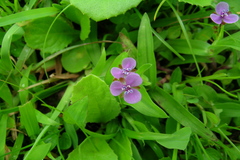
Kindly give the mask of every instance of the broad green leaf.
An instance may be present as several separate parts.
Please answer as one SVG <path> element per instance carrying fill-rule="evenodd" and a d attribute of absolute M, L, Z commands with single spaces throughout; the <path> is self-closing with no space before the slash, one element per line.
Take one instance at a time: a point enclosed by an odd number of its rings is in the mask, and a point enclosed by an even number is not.
<path fill-rule="evenodd" d="M 25 27 L 24 25 L 25 34 L 24 38 L 27 43 L 31 48 L 44 50 L 44 52 L 51 53 L 53 53 L 62 49 L 72 42 L 73 40 L 76 36 L 76 31 L 66 22 L 60 19 L 57 19 L 54 23 L 48 35 L 47 34 L 49 28 L 54 19 L 54 17 L 46 17 L 38 19 L 37 19 L 31 22 L 29 22 Z M 48 36 L 46 42 L 44 47 L 44 43 L 46 36 Z"/>
<path fill-rule="evenodd" d="M 64 132 L 59 138 L 59 147 L 63 150 L 69 149 L 70 148 L 72 144 L 71 139 L 67 132 Z"/>
<path fill-rule="evenodd" d="M 207 139 L 211 140 L 216 141 L 217 139 L 213 133 L 198 119 L 185 108 L 180 104 L 170 95 L 166 92 L 160 88 L 156 88 L 156 89 L 150 92 L 151 97 L 166 111 L 169 115 L 177 121 L 184 126 L 189 127 L 191 128 L 193 132 Z"/>
<path fill-rule="evenodd" d="M 179 2 L 183 2 L 192 4 L 193 5 L 198 5 L 202 7 L 204 6 L 208 6 L 211 5 L 212 0 L 202 0 L 198 1 L 194 0 L 179 0 Z"/>
<path fill-rule="evenodd" d="M 138 132 L 132 131 L 128 129 L 123 129 L 123 132 L 130 138 L 141 140 L 154 140 L 165 147 L 171 149 L 179 149 L 184 150 L 186 147 L 188 143 L 192 132 L 191 131 L 190 127 L 186 127 L 177 131 L 172 134 L 166 134 L 151 132 Z"/>
<path fill-rule="evenodd" d="M 80 39 L 83 40 L 87 39 L 91 30 L 90 29 L 91 25 L 90 27 L 90 20 L 88 16 L 81 13 L 81 14 L 78 15 L 80 19 L 81 30 L 80 35 Z"/>
<path fill-rule="evenodd" d="M 142 95 L 142 99 L 138 103 L 132 104 L 127 104 L 129 105 L 135 109 L 142 114 L 145 115 L 153 117 L 162 118 L 166 118 L 168 117 L 166 113 L 152 101 L 149 95 L 146 90 L 142 85 L 141 88 L 138 90 L 140 91 Z"/>
<path fill-rule="evenodd" d="M 99 1 L 93 0 L 70 0 L 70 3 L 77 8 L 84 14 L 88 15 L 91 18 L 96 21 L 100 21 L 103 20 L 108 19 L 111 17 L 117 16 L 117 15 L 125 13 L 128 10 L 132 8 L 137 6 L 141 1 L 142 0 L 130 0 L 132 1 L 126 0 L 103 0 Z"/>
<path fill-rule="evenodd" d="M 87 96 L 88 96 L 87 118 L 86 122 L 102 122 L 104 123 L 114 118 L 118 115 L 120 111 L 120 107 L 118 103 L 113 95 L 111 95 L 109 87 L 105 82 L 98 77 L 94 75 L 89 75 L 86 77 L 81 79 L 74 87 L 73 94 L 71 99 L 73 104 L 74 103 L 83 98 Z"/>
<path fill-rule="evenodd" d="M 87 109 L 88 103 L 88 97 L 84 97 L 84 98 L 77 101 L 73 103 L 73 104 L 66 108 L 63 114 L 64 121 L 71 124 L 75 124 L 79 126 L 80 127 L 85 127 L 86 120 L 87 114 L 87 112 L 88 108 Z"/>
<path fill-rule="evenodd" d="M 170 81 L 171 84 L 176 83 L 174 82 L 181 83 L 182 79 L 182 72 L 180 68 L 181 67 L 177 67 L 172 73 Z"/>
<path fill-rule="evenodd" d="M 90 20 L 88 16 L 83 14 L 82 13 L 80 10 L 73 6 L 71 6 L 67 8 L 64 12 L 67 18 L 76 23 L 81 25 L 81 29 L 80 36 L 81 40 L 84 40 L 89 37 L 88 36 L 90 32 Z"/>
<path fill-rule="evenodd" d="M 42 144 L 35 147 L 34 150 L 31 151 L 31 154 L 30 152 L 27 158 L 24 158 L 24 160 L 34 160 L 32 159 L 36 160 L 40 160 L 44 159 L 44 158 L 47 154 L 48 153 L 51 146 L 51 144 L 49 143 L 46 144 Z"/>
<path fill-rule="evenodd" d="M 110 144 L 109 144 L 112 149 L 113 149 L 114 153 L 118 156 L 118 160 L 132 160 L 132 154 L 131 143 L 129 139 L 124 133 L 120 132 L 119 132 L 116 137 L 115 137 L 111 140 Z"/>
<path fill-rule="evenodd" d="M 27 132 L 28 136 L 36 136 L 40 131 L 39 127 L 35 113 L 35 110 L 33 104 L 30 102 L 28 102 L 23 105 L 19 107 L 20 115 L 21 115 L 20 119 L 21 123 L 25 128 Z"/>
<path fill-rule="evenodd" d="M 85 139 L 79 146 L 79 147 L 72 151 L 69 155 L 67 159 L 68 160 L 118 160 L 118 158 L 117 156 L 110 147 L 106 141 L 100 138 L 88 137 L 90 138 Z"/>
<path fill-rule="evenodd" d="M 240 36 L 240 32 L 238 32 L 233 34 L 232 34 L 226 37 L 221 39 L 214 45 L 209 46 L 209 50 L 213 50 L 213 53 L 216 54 L 220 53 L 222 50 L 230 48 L 237 50 L 240 50 L 240 42 L 239 38 Z"/>
<path fill-rule="evenodd" d="M 220 103 L 216 102 L 215 104 L 214 102 L 214 107 L 216 107 L 218 109 L 222 109 L 222 112 L 220 114 L 222 118 L 222 116 L 225 117 L 239 117 L 240 113 L 240 103 L 232 102 L 224 102 Z"/>
<path fill-rule="evenodd" d="M 96 65 L 98 62 L 101 55 L 101 49 L 98 43 L 95 42 L 98 41 L 98 23 L 97 23 L 93 21 L 91 21 L 91 32 L 90 32 L 88 37 L 85 41 L 84 39 L 84 43 L 86 43 L 86 45 L 84 45 L 85 48 L 88 54 L 90 60 L 93 65 L 93 66 L 97 66 Z"/>
<path fill-rule="evenodd" d="M 79 139 L 78 141 L 78 135 L 75 128 L 75 125 L 67 123 L 64 123 L 64 127 L 69 136 L 70 136 L 72 143 L 74 149 L 77 148 L 77 147 L 79 143 L 78 144 Z"/>
<path fill-rule="evenodd" d="M 147 14 L 144 14 L 144 15 L 142 18 L 138 34 L 138 49 L 137 66 L 139 67 L 147 63 L 153 64 L 152 65 L 152 67 L 148 69 L 145 73 L 145 75 L 150 79 L 148 80 L 152 83 L 152 87 L 155 87 L 157 81 L 156 76 L 156 61 L 154 51 L 153 38 L 152 33 L 152 29 L 149 18 Z"/>
<path fill-rule="evenodd" d="M 192 46 L 193 52 L 195 55 L 204 56 L 209 56 L 208 49 L 210 45 L 210 44 L 204 41 L 198 40 L 190 40 L 190 42 Z M 177 52 L 185 54 L 192 54 L 190 49 L 188 45 L 186 40 L 184 39 L 176 39 L 172 40 L 169 40 L 167 41 Z"/>
<path fill-rule="evenodd" d="M 89 64 L 90 62 L 87 51 L 86 51 L 85 47 L 80 47 L 69 51 L 62 54 L 61 61 L 64 69 L 68 71 L 68 72 L 75 73 L 79 72 L 86 68 Z"/>

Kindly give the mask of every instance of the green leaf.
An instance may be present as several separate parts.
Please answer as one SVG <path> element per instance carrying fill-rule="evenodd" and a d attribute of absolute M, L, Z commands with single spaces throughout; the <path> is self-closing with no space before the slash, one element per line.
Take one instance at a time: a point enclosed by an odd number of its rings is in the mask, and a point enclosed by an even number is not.
<path fill-rule="evenodd" d="M 141 88 L 138 90 L 140 91 L 142 95 L 142 99 L 138 103 L 132 104 L 127 104 L 129 105 L 135 109 L 142 114 L 145 115 L 153 117 L 162 118 L 166 118 L 168 117 L 166 113 L 152 101 L 149 95 L 146 90 L 142 85 Z"/>
<path fill-rule="evenodd" d="M 32 159 L 36 160 L 40 160 L 44 159 L 44 158 L 47 154 L 48 153 L 51 146 L 51 144 L 49 143 L 45 144 L 42 144 L 35 147 L 30 153 L 27 158 L 24 159 L 27 160 L 34 160 Z"/>
<path fill-rule="evenodd" d="M 81 29 L 80 36 L 81 40 L 86 40 L 84 39 L 88 38 L 90 31 L 90 20 L 88 16 L 83 14 L 82 13 L 80 10 L 73 6 L 71 6 L 67 8 L 64 12 L 67 18 L 76 23 L 81 25 Z M 76 16 L 77 15 L 79 16 Z"/>
<path fill-rule="evenodd" d="M 102 122 L 104 123 L 114 118 L 119 114 L 120 110 L 120 109 L 119 105 L 114 96 L 111 95 L 109 87 L 105 82 L 98 77 L 94 75 L 88 75 L 87 77 L 83 78 L 74 86 L 73 95 L 71 99 L 73 104 L 84 97 L 88 96 L 88 107 L 87 112 L 88 110 L 87 118 L 86 122 Z"/>
<path fill-rule="evenodd" d="M 22 145 L 24 141 L 24 134 L 22 133 L 18 133 L 18 135 L 15 141 L 13 148 L 12 149 L 11 148 L 12 152 L 10 156 L 9 160 L 16 160 L 21 150 Z"/>
<path fill-rule="evenodd" d="M 28 20 L 35 19 L 39 18 L 53 15 L 58 13 L 60 11 L 56 8 L 52 7 L 44 7 L 46 8 L 42 8 L 34 9 L 17 13 L 9 15 L 10 16 L 1 17 L 0 20 L 0 26 L 4 26 L 9 25 L 14 23 L 23 21 Z"/>
<path fill-rule="evenodd" d="M 171 84 L 176 83 L 174 82 L 181 83 L 182 79 L 182 72 L 180 68 L 181 67 L 177 67 L 172 73 L 170 81 Z"/>
<path fill-rule="evenodd" d="M 28 136 L 36 136 L 40 131 L 39 127 L 35 113 L 35 110 L 32 103 L 30 102 L 28 102 L 23 105 L 19 107 L 20 115 L 21 115 L 20 119 L 22 124 L 25 128 L 27 132 Z"/>
<path fill-rule="evenodd" d="M 6 152 L 6 138 L 7 140 L 6 136 L 7 130 L 7 126 L 8 116 L 9 118 L 8 114 L 5 114 L 1 115 L 0 113 L 0 121 L 1 125 L 0 126 L 0 131 L 1 129 L 0 135 L 2 138 L 2 140 L 0 142 L 0 155 L 4 155 Z M 2 156 L 2 160 L 4 159 Z"/>
<path fill-rule="evenodd" d="M 137 132 L 126 129 L 123 130 L 126 135 L 131 138 L 141 140 L 155 140 L 160 144 L 167 148 L 172 149 L 179 149 L 184 150 L 186 147 L 188 143 L 192 132 L 191 131 L 190 127 L 186 127 L 179 130 L 172 134 L 166 134 L 150 132 Z"/>
<path fill-rule="evenodd" d="M 81 30 L 80 35 L 80 39 L 83 40 L 87 39 L 91 30 L 90 29 L 91 25 L 90 27 L 90 20 L 88 16 L 81 13 L 81 14 L 78 15 L 80 20 Z"/>
<path fill-rule="evenodd" d="M 91 18 L 96 21 L 100 21 L 105 19 L 109 19 L 111 17 L 119 15 L 124 13 L 131 8 L 135 7 L 142 1 L 140 0 L 130 0 L 132 1 L 126 0 L 103 0 L 99 1 L 93 0 L 70 0 L 71 4 L 77 8 L 84 14 L 88 15 Z"/>
<path fill-rule="evenodd" d="M 240 32 L 238 32 L 233 34 L 232 34 L 226 37 L 219 40 L 216 44 L 209 46 L 209 50 L 213 50 L 213 53 L 216 54 L 220 53 L 221 51 L 225 49 L 230 48 L 237 50 L 240 50 L 240 39 L 239 41 Z"/>
<path fill-rule="evenodd" d="M 104 140 L 100 138 L 99 138 L 90 137 L 86 139 L 79 145 L 80 146 L 70 153 L 67 159 L 68 160 L 106 160 L 118 160 L 118 158 L 111 148 L 109 147 L 108 143 Z"/>
<path fill-rule="evenodd" d="M 5 101 L 7 106 L 12 107 L 13 107 L 13 97 L 10 90 L 8 86 L 5 82 L 1 81 L 0 82 L 0 98 Z"/>
<path fill-rule="evenodd" d="M 25 26 L 24 25 L 25 34 L 24 38 L 27 43 L 31 48 L 44 50 L 45 52 L 49 53 L 53 53 L 62 49 L 72 42 L 73 40 L 76 36 L 76 31 L 66 22 L 60 19 L 57 19 L 54 23 L 49 33 L 44 47 L 44 43 L 45 39 L 49 28 L 54 19 L 54 17 L 46 17 L 38 19 L 37 19 L 29 23 Z"/>
<path fill-rule="evenodd" d="M 97 64 L 93 69 L 91 73 L 97 76 L 100 76 L 102 73 L 105 67 L 106 63 L 106 54 L 105 47 L 102 51 L 101 57 L 100 58 Z"/>
<path fill-rule="evenodd" d="M 119 135 L 118 133 L 117 136 L 113 138 L 109 145 L 110 145 L 110 146 L 118 157 L 118 160 L 132 160 L 132 154 L 131 143 L 129 139 L 124 133 L 120 132 L 119 131 Z"/>
<path fill-rule="evenodd" d="M 147 14 L 144 14 L 144 16 L 142 18 L 138 34 L 138 49 L 137 66 L 139 67 L 147 63 L 153 64 L 152 65 L 152 67 L 148 69 L 145 73 L 145 75 L 150 79 L 148 80 L 152 83 L 152 87 L 155 87 L 157 81 L 156 76 L 156 61 L 154 51 L 153 39 L 152 32 L 152 27 L 151 27 L 149 18 Z"/>
<path fill-rule="evenodd" d="M 217 139 L 213 133 L 198 119 L 185 108 L 180 104 L 170 95 L 166 92 L 160 88 L 159 87 L 154 90 L 150 92 L 151 97 L 166 111 L 169 115 L 177 121 L 184 126 L 189 127 L 191 128 L 193 132 L 207 139 L 211 140 L 216 141 Z"/>
<path fill-rule="evenodd" d="M 214 107 L 216 107 L 218 109 L 222 109 L 222 112 L 220 114 L 221 116 L 226 117 L 239 117 L 240 113 L 240 103 L 232 102 L 221 102 L 223 103 L 216 102 L 215 104 L 214 102 Z"/>
<path fill-rule="evenodd" d="M 204 6 L 208 6 L 211 5 L 212 0 L 198 0 L 200 1 L 192 0 L 179 0 L 179 2 L 183 2 L 192 4 L 193 5 L 198 5 L 202 7 Z"/>
<path fill-rule="evenodd" d="M 192 46 L 193 53 L 196 55 L 205 56 L 209 56 L 208 47 L 209 49 L 210 44 L 204 41 L 198 40 L 190 40 L 190 42 Z M 185 54 L 192 54 L 190 49 L 188 45 L 186 40 L 184 39 L 176 39 L 172 40 L 169 40 L 167 41 L 177 52 Z"/>
<path fill-rule="evenodd" d="M 90 62 L 87 51 L 86 51 L 85 47 L 80 47 L 69 51 L 62 54 L 61 61 L 64 69 L 72 73 L 76 73 L 81 71 L 87 67 Z"/>
<path fill-rule="evenodd" d="M 137 49 L 134 45 L 133 43 L 127 36 L 120 32 L 119 35 L 120 40 L 122 41 L 123 45 L 122 45 L 125 50 L 128 50 L 128 55 L 133 58 L 136 59 L 137 59 L 138 50 Z"/>
<path fill-rule="evenodd" d="M 61 124 L 53 120 L 46 115 L 41 112 L 37 110 L 35 110 L 35 114 L 38 122 L 43 124 L 50 125 L 61 125 Z"/>
<path fill-rule="evenodd" d="M 19 92 L 19 96 L 21 103 L 21 104 L 25 104 L 28 100 L 29 96 L 29 92 L 28 90 L 24 90 L 24 88 L 27 88 L 28 87 L 29 75 L 32 68 L 32 66 L 29 66 L 23 73 L 22 71 L 23 76 L 20 82 L 20 86 L 22 90 L 23 89 L 23 90 Z"/>
<path fill-rule="evenodd" d="M 64 121 L 71 124 L 76 124 L 80 127 L 85 127 L 86 120 L 87 114 L 88 98 L 89 97 L 85 97 L 82 99 L 77 101 L 71 105 L 67 108 L 66 109 L 63 114 Z"/>
<path fill-rule="evenodd" d="M 65 150 L 70 148 L 72 144 L 71 139 L 67 132 L 64 132 L 59 138 L 59 145 L 62 150 Z"/>

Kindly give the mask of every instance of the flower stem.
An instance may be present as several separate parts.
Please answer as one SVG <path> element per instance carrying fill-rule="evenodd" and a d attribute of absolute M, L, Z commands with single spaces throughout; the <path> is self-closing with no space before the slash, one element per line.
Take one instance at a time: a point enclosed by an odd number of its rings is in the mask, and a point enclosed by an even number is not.
<path fill-rule="evenodd" d="M 220 28 L 218 35 L 216 39 L 213 43 L 212 45 L 216 45 L 219 40 L 223 38 L 224 32 L 224 24 L 223 26 L 221 23 Z"/>

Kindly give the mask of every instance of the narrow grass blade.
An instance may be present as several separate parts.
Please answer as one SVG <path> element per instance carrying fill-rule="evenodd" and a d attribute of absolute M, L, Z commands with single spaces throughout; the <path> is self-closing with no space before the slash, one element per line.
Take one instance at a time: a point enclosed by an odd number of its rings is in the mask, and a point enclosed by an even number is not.
<path fill-rule="evenodd" d="M 5 82 L 1 81 L 0 82 L 0 98 L 5 101 L 7 107 L 8 106 L 10 108 L 14 107 L 13 106 L 13 97 L 10 90 L 8 86 Z M 0 110 L 0 111 L 4 111 L 2 110 Z"/>
<path fill-rule="evenodd" d="M 1 54 L 1 59 L 0 64 L 4 69 L 3 74 L 7 74 L 7 76 L 12 69 L 13 69 L 12 64 L 10 57 L 10 49 L 12 40 L 12 36 L 18 31 L 22 29 L 22 28 L 17 25 L 13 25 L 7 32 L 4 36 L 3 40 L 2 41 L 1 52 L 0 56 Z"/>
<path fill-rule="evenodd" d="M 45 144 L 42 144 L 35 147 L 29 155 L 28 158 L 24 158 L 24 160 L 34 160 L 32 159 L 36 160 L 40 160 L 44 159 L 44 158 L 47 154 L 48 153 L 51 146 L 51 144 L 49 143 Z"/>
<path fill-rule="evenodd" d="M 28 102 L 23 105 L 19 107 L 20 115 L 21 115 L 20 119 L 22 124 L 25 128 L 27 132 L 28 136 L 33 137 L 31 136 L 36 136 L 40 131 L 37 120 L 35 113 L 35 110 L 32 103 L 30 102 Z"/>
<path fill-rule="evenodd" d="M 35 50 L 31 48 L 26 45 L 25 45 L 21 52 L 19 58 L 18 56 L 18 60 L 15 66 L 15 70 L 14 70 L 13 74 L 15 74 L 19 72 L 20 72 L 23 67 L 23 66 L 28 58 L 31 56 L 34 51 Z"/>
<path fill-rule="evenodd" d="M 65 107 L 69 104 L 71 95 L 72 95 L 73 85 L 74 84 L 70 84 L 65 92 L 65 93 L 61 100 L 56 108 L 56 109 L 53 113 L 50 118 L 53 120 L 55 120 L 59 115 L 64 108 Z M 47 127 L 46 125 L 36 139 L 32 147 L 29 151 L 25 156 L 25 159 L 29 159 L 29 155 L 31 155 L 33 151 L 34 151 L 41 139 L 48 130 L 50 126 L 51 125 L 47 125 Z"/>
<path fill-rule="evenodd" d="M 119 36 L 121 40 L 124 45 L 123 46 L 125 50 L 129 50 L 128 51 L 129 56 L 135 59 L 137 58 L 138 51 L 137 49 L 132 42 L 127 36 L 122 33 L 119 33 Z"/>
<path fill-rule="evenodd" d="M 1 123 L 0 128 L 0 138 L 1 136 L 0 145 L 0 156 L 5 154 L 6 136 L 7 125 L 8 115 L 6 114 L 2 114 L 4 115 L 0 115 L 0 125 Z M 0 157 L 0 160 L 4 160 L 4 157 Z"/>
<path fill-rule="evenodd" d="M 173 118 L 178 121 L 178 122 L 184 126 L 186 126 L 191 127 L 192 131 L 205 138 L 209 140 L 217 141 L 217 139 L 213 133 L 198 119 L 188 111 L 179 103 L 172 97 L 167 93 L 165 91 L 158 87 L 150 92 L 151 97 Z"/>
<path fill-rule="evenodd" d="M 138 34 L 138 55 L 137 59 L 138 63 L 138 67 L 139 67 L 147 63 L 153 64 L 152 65 L 152 67 L 148 69 L 145 73 L 149 80 L 152 84 L 152 87 L 155 87 L 157 81 L 156 76 L 156 61 L 154 51 L 153 39 L 152 32 L 152 27 L 151 27 L 149 18 L 147 14 L 144 14 L 142 18 Z"/>
<path fill-rule="evenodd" d="M 12 149 L 12 152 L 10 156 L 9 160 L 16 160 L 17 159 L 21 149 L 23 143 L 24 137 L 25 136 L 21 133 L 19 133 L 17 138 Z"/>
<path fill-rule="evenodd" d="M 58 13 L 60 11 L 56 8 L 52 7 L 48 7 L 44 8 L 34 9 L 17 13 L 9 15 L 10 16 L 1 17 L 0 20 L 0 26 L 4 26 L 12 24 L 19 22 L 28 20 L 35 19 L 39 18 L 53 15 Z"/>
<path fill-rule="evenodd" d="M 20 82 L 20 86 L 21 88 L 25 88 L 28 87 L 28 82 L 29 78 L 28 78 L 32 67 L 30 65 L 27 69 L 23 74 L 23 76 Z M 28 90 L 24 90 L 20 92 L 19 91 L 19 96 L 21 103 L 22 104 L 23 104 L 27 103 L 29 94 L 29 91 Z"/>

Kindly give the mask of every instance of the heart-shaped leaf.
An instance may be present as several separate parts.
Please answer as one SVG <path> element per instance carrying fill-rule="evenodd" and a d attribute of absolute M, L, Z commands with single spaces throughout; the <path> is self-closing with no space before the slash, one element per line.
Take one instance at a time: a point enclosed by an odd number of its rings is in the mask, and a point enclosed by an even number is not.
<path fill-rule="evenodd" d="M 111 17 L 119 15 L 124 13 L 131 8 L 135 7 L 142 1 L 140 0 L 70 0 L 71 4 L 77 8 L 84 14 L 88 15 L 91 18 L 96 21 L 100 21 L 105 19 L 109 19 Z"/>

